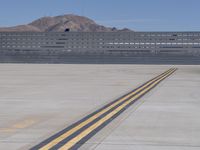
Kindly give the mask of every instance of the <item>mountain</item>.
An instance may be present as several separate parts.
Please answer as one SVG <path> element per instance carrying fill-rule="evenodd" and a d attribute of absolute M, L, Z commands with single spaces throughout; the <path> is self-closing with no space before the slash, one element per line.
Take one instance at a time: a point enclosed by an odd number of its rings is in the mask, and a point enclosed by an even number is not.
<path fill-rule="evenodd" d="M 11 27 L 6 27 L 0 28 L 0 32 L 7 32 L 11 31 L 18 32 L 28 31 L 33 32 L 64 32 L 66 29 L 70 29 L 70 31 L 74 31 L 91 32 L 116 32 L 121 31 L 125 32 L 130 31 L 132 30 L 125 28 L 120 30 L 114 27 L 112 28 L 97 24 L 96 22 L 86 17 L 82 16 L 81 16 L 70 14 L 66 15 L 51 17 L 43 17 L 32 22 L 26 25 L 22 25 Z"/>

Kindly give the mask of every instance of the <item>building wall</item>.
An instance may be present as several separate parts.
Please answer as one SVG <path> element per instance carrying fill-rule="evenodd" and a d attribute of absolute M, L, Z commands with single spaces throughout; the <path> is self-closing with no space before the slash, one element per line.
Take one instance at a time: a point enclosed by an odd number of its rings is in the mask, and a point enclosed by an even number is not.
<path fill-rule="evenodd" d="M 127 55 L 127 56 L 134 55 L 143 55 L 147 54 L 156 55 L 160 54 L 167 55 L 165 54 L 174 55 L 200 55 L 200 32 L 76 32 L 54 33 L 45 33 L 23 32 L 0 32 L 0 47 L 1 53 L 18 53 L 16 52 L 33 54 L 36 53 L 54 55 L 61 53 L 68 55 Z"/>

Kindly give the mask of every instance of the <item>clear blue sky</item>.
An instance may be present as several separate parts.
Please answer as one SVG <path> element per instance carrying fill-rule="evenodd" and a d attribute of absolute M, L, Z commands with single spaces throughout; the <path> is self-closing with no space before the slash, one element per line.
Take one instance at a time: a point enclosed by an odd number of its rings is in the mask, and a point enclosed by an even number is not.
<path fill-rule="evenodd" d="M 115 26 L 121 28 L 125 27 L 140 31 L 200 31 L 200 0 L 0 0 L 0 26 L 10 26 L 28 23 L 35 19 L 45 16 L 53 16 L 71 13 L 86 16 L 92 19 L 101 24 L 109 26 Z"/>

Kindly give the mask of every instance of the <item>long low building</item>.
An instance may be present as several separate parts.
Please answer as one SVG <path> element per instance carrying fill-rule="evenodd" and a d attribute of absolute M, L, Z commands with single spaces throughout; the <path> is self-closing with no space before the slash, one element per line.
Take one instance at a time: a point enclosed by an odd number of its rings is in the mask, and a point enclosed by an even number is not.
<path fill-rule="evenodd" d="M 50 32 L 0 32 L 0 62 L 21 62 L 31 60 L 44 60 L 44 58 L 47 62 L 53 62 L 55 58 L 58 63 L 60 58 L 65 59 L 72 57 L 90 56 L 97 57 L 99 56 L 104 57 L 134 57 L 138 56 L 151 57 L 167 57 L 169 56 L 200 57 L 200 32 L 64 32 L 60 33 Z"/>

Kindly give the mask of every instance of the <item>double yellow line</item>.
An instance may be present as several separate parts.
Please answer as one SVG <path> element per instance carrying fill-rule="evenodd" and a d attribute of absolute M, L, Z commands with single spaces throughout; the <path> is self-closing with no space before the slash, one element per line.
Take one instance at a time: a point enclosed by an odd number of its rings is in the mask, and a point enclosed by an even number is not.
<path fill-rule="evenodd" d="M 147 82 L 135 90 L 115 101 L 104 107 L 98 111 L 77 124 L 76 124 L 68 130 L 59 134 L 58 136 L 52 136 L 51 138 L 44 141 L 31 149 L 32 150 L 50 150 L 57 149 L 61 150 L 76 149 L 81 146 L 84 142 L 97 132 L 98 132 L 98 128 L 100 131 L 101 126 L 104 126 L 109 123 L 111 119 L 116 117 L 121 113 L 129 106 L 134 102 L 153 88 L 163 80 L 169 76 L 178 69 L 172 68 L 151 80 Z"/>

